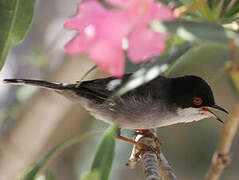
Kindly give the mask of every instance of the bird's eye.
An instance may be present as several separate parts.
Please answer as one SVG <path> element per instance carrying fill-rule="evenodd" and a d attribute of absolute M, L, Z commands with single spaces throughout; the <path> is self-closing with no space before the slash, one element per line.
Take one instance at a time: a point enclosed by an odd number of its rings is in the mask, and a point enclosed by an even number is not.
<path fill-rule="evenodd" d="M 193 99 L 193 103 L 198 106 L 202 104 L 203 100 L 199 97 L 194 97 Z"/>

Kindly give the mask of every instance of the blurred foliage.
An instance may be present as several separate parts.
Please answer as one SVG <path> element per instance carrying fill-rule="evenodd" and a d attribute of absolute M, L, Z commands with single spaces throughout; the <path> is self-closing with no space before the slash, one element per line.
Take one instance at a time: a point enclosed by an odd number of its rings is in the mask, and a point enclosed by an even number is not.
<path fill-rule="evenodd" d="M 157 32 L 162 33 L 171 33 L 176 34 L 187 41 L 201 43 L 199 42 L 209 41 L 221 43 L 226 43 L 228 44 L 230 39 L 234 39 L 235 40 L 237 45 L 239 46 L 239 34 L 231 30 L 227 29 L 215 24 L 204 22 L 195 22 L 183 20 L 174 20 L 176 21 L 163 22 L 155 21 L 151 24 L 151 28 Z"/>
<path fill-rule="evenodd" d="M 197 46 L 195 46 L 184 54 L 168 69 L 167 74 L 168 75 L 173 76 L 188 75 L 193 73 L 194 74 L 203 77 L 209 81 L 209 83 L 212 83 L 216 79 L 221 76 L 224 75 L 226 63 L 228 62 L 231 57 L 231 52 L 230 47 L 224 44 L 222 44 L 207 42 L 209 43 L 204 43 Z M 193 67 L 201 67 L 199 68 L 203 70 L 202 71 L 197 73 L 193 69 Z"/>
<path fill-rule="evenodd" d="M 96 170 L 94 170 L 90 172 L 82 175 L 81 180 L 100 180 L 101 179 L 100 176 L 100 172 Z"/>
<path fill-rule="evenodd" d="M 86 133 L 79 136 L 73 137 L 69 139 L 58 145 L 52 149 L 42 158 L 41 158 L 39 162 L 34 166 L 28 170 L 27 170 L 21 178 L 21 180 L 33 180 L 37 177 L 39 173 L 49 160 L 58 153 L 71 146 L 81 142 L 86 139 L 93 135 L 99 134 L 99 132 L 97 133 L 98 132 L 91 133 L 93 132 L 88 132 L 90 133 Z"/>
<path fill-rule="evenodd" d="M 4 0 L 0 0 L 0 20 L 1 24 L 0 33 L 0 70 L 4 64 L 5 60 L 6 57 L 10 48 L 15 45 L 23 41 L 26 34 L 29 30 L 33 20 L 34 11 L 34 7 L 35 1 L 33 0 L 10 0 L 12 1 Z"/>
<path fill-rule="evenodd" d="M 220 24 L 223 23 L 230 23 L 236 20 L 238 20 L 239 10 L 239 2 L 235 0 L 157 0 L 164 4 L 169 5 L 175 8 L 181 7 L 185 7 L 186 11 L 181 18 L 184 18 L 194 20 L 206 21 Z"/>
<path fill-rule="evenodd" d="M 96 153 L 95 158 L 92 164 L 91 171 L 90 173 L 85 174 L 82 178 L 86 180 L 90 179 L 95 178 L 94 180 L 97 180 L 99 176 L 99 180 L 107 180 L 110 174 L 114 156 L 115 143 L 115 139 L 116 133 L 118 128 L 117 125 L 112 125 L 106 132 L 102 141 Z M 99 134 L 96 132 L 92 133 L 86 133 L 80 136 L 74 137 L 71 138 L 60 144 L 55 147 L 44 156 L 34 167 L 27 170 L 21 178 L 21 180 L 33 180 L 37 178 L 39 173 L 50 159 L 58 153 L 71 146 L 81 142 L 86 139 L 93 135 Z M 54 175 L 51 171 L 47 171 L 45 176 L 49 178 L 49 180 L 50 180 L 54 179 Z"/>
<path fill-rule="evenodd" d="M 45 180 L 55 180 L 55 176 L 52 170 L 48 169 L 47 168 Z"/>
<path fill-rule="evenodd" d="M 118 129 L 117 125 L 112 125 L 107 131 L 104 136 L 104 137 L 99 146 L 97 151 L 93 162 L 91 168 L 92 171 L 98 171 L 100 174 L 100 180 L 107 180 L 109 177 L 111 170 L 114 157 L 115 147 L 115 137 Z"/>

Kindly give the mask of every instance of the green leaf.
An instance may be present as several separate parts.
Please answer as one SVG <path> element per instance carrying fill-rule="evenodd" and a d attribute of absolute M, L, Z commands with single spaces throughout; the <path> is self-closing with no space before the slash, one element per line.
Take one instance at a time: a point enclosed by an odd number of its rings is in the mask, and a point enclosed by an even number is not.
<path fill-rule="evenodd" d="M 53 172 L 54 171 L 52 171 L 49 169 L 47 169 L 46 174 L 45 180 L 55 180 L 55 176 Z"/>
<path fill-rule="evenodd" d="M 189 5 L 195 2 L 195 0 L 181 0 L 181 2 L 185 5 Z"/>
<path fill-rule="evenodd" d="M 117 133 L 118 128 L 117 125 L 111 125 L 105 134 L 103 139 L 97 151 L 93 162 L 91 167 L 91 171 L 99 171 L 101 176 L 100 180 L 107 180 L 110 174 L 112 166 L 114 156 L 115 146 L 115 137 Z"/>
<path fill-rule="evenodd" d="M 168 71 L 167 74 L 169 76 L 193 75 L 196 75 L 207 79 L 210 83 L 214 82 L 217 78 L 225 74 L 225 65 L 231 57 L 231 51 L 230 47 L 224 44 L 214 43 L 205 43 L 199 46 L 196 46 L 187 52 L 178 59 L 171 67 Z"/>
<path fill-rule="evenodd" d="M 181 20 L 176 20 L 174 21 L 166 22 L 162 22 L 156 21 L 152 22 L 150 26 L 154 31 L 162 33 L 171 33 L 176 34 L 181 37 L 189 41 L 194 42 L 210 41 L 220 43 L 229 43 L 229 39 L 234 39 L 238 47 L 239 45 L 239 34 L 231 30 L 222 27 L 218 25 L 204 22 L 196 22 Z"/>
<path fill-rule="evenodd" d="M 1 24 L 0 33 L 0 69 L 1 69 L 5 61 L 5 59 L 10 48 L 15 45 L 21 42 L 24 38 L 30 27 L 32 23 L 34 11 L 34 0 L 0 0 L 0 20 Z"/>
<path fill-rule="evenodd" d="M 116 92 L 109 100 L 109 101 L 126 93 L 150 81 L 157 77 L 159 75 L 165 72 L 168 68 L 174 62 L 181 56 L 191 48 L 193 46 L 189 43 L 185 43 L 181 45 L 177 47 L 176 47 L 170 51 L 165 55 L 157 58 L 153 60 L 145 67 L 135 72 L 125 84 L 125 85 Z"/>
<path fill-rule="evenodd" d="M 71 146 L 81 142 L 86 139 L 93 135 L 99 134 L 99 132 L 93 132 L 95 133 L 89 132 L 91 133 L 86 133 L 80 136 L 73 137 L 65 141 L 61 144 L 58 145 L 52 149 L 42 158 L 41 159 L 35 166 L 27 171 L 22 178 L 19 179 L 23 180 L 34 180 L 42 169 L 50 159 L 54 157 L 57 153 Z"/>
<path fill-rule="evenodd" d="M 92 171 L 81 176 L 81 180 L 100 180 L 100 172 L 96 170 L 95 170 L 93 171 Z"/>
<path fill-rule="evenodd" d="M 226 17 L 231 17 L 235 15 L 236 16 L 237 16 L 239 9 L 239 2 L 237 1 L 227 0 L 229 1 L 225 1 L 227 2 L 223 4 L 225 4 L 223 8 L 223 13 L 224 11 L 223 16 Z"/>

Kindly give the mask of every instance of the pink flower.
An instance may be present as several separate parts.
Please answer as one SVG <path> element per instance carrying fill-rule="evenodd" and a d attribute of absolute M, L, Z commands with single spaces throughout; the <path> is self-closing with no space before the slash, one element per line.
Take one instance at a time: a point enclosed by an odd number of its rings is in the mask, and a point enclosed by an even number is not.
<path fill-rule="evenodd" d="M 165 47 L 164 41 L 169 37 L 165 34 L 160 34 L 152 31 L 146 26 L 153 20 L 159 20 L 166 21 L 174 19 L 173 13 L 169 9 L 153 0 L 107 0 L 108 3 L 120 7 L 120 10 L 113 9 L 109 10 L 104 7 L 96 0 L 88 0 L 78 4 L 78 12 L 77 16 L 67 21 L 64 26 L 69 29 L 73 29 L 79 31 L 79 34 L 65 46 L 65 50 L 70 54 L 79 54 L 84 52 L 89 54 L 89 55 L 102 70 L 114 76 L 119 77 L 123 75 L 124 71 L 124 50 L 127 50 L 128 55 L 133 62 L 140 62 L 148 60 L 164 51 Z M 123 40 L 129 46 L 123 48 L 122 45 Z"/>

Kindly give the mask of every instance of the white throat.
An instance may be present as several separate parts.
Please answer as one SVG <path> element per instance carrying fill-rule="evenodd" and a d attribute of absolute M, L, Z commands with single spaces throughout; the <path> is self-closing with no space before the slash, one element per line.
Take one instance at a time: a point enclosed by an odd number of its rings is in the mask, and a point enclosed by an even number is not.
<path fill-rule="evenodd" d="M 195 108 L 189 107 L 191 108 L 179 108 L 176 110 L 176 114 L 172 114 L 170 113 L 163 118 L 161 118 L 160 121 L 156 121 L 158 122 L 154 125 L 157 127 L 160 127 L 167 126 L 180 123 L 187 123 L 195 121 L 198 121 L 212 116 L 210 113 L 206 112 L 199 108 Z"/>
<path fill-rule="evenodd" d="M 196 121 L 202 120 L 202 119 L 210 117 L 211 115 L 200 108 L 194 108 L 191 107 L 187 108 L 179 108 L 177 109 L 177 113 L 178 117 L 177 118 L 179 123 L 182 122 L 186 123 Z"/>

